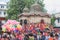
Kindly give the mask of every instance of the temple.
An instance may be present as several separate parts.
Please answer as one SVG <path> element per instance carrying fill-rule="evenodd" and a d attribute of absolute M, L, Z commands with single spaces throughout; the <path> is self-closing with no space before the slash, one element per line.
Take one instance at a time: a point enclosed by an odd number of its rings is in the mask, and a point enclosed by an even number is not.
<path fill-rule="evenodd" d="M 45 20 L 43 21 L 47 24 L 50 24 L 51 22 L 51 16 L 47 13 L 41 11 L 41 8 L 39 4 L 37 3 L 34 4 L 30 6 L 32 7 L 29 9 L 26 7 L 23 9 L 23 13 L 22 13 L 19 15 L 18 16 L 21 23 L 21 24 L 25 24 L 34 23 L 38 23 L 42 20 Z"/>

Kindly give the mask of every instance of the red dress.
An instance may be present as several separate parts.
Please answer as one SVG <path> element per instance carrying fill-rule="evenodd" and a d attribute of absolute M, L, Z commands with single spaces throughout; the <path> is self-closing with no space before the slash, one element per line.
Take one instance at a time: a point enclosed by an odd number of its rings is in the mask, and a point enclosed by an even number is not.
<path fill-rule="evenodd" d="M 40 26 L 39 27 L 42 32 L 45 28 L 45 25 L 44 24 L 40 24 Z"/>

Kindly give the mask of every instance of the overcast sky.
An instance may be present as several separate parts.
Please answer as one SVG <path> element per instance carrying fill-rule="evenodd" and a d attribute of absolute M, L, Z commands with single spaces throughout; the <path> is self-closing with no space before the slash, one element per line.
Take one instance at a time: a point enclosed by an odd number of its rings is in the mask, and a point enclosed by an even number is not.
<path fill-rule="evenodd" d="M 56 11 L 56 13 L 59 12 L 60 12 L 60 0 L 45 0 L 44 3 L 45 3 L 45 7 L 48 11 L 48 13 L 55 13 Z"/>
<path fill-rule="evenodd" d="M 45 0 L 44 3 L 45 3 L 45 7 L 48 11 L 48 13 L 53 14 L 51 13 L 60 12 L 60 0 Z M 0 2 L 8 2 L 10 0 L 0 0 Z"/>

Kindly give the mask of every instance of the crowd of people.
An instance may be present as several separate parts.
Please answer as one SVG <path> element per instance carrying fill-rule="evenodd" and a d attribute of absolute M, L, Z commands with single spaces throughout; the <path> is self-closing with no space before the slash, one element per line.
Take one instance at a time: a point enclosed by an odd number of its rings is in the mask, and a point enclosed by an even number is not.
<path fill-rule="evenodd" d="M 36 25 L 37 24 L 24 25 L 24 28 L 22 25 L 22 30 L 18 31 L 19 30 L 11 31 L 13 30 L 10 31 L 6 30 L 6 32 L 2 32 L 4 31 L 0 30 L 0 40 L 60 40 L 60 30 L 57 29 L 59 28 L 54 28 L 53 25 L 48 25 L 43 22 L 40 22 L 40 23 Z"/>
<path fill-rule="evenodd" d="M 32 30 L 30 33 L 30 31 L 28 32 L 24 31 L 26 32 L 17 31 L 19 32 L 12 31 L 8 32 L 9 31 L 4 32 L 0 32 L 0 40 L 60 40 L 60 31 L 56 30 L 55 31 L 55 27 L 54 29 L 52 25 L 50 27 L 45 29 L 46 30 L 34 30 L 36 31 Z M 24 30 L 24 29 L 23 28 L 23 30 Z"/>

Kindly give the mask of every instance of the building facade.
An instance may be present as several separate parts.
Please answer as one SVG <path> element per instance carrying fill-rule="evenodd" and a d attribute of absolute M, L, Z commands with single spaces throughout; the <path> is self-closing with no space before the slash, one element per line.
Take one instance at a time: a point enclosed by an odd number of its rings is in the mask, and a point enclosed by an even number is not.
<path fill-rule="evenodd" d="M 7 15 L 7 11 L 6 13 L 7 7 L 7 3 L 3 2 L 0 2 L 0 21 L 3 23 L 5 23 L 5 18 Z"/>
<path fill-rule="evenodd" d="M 47 13 L 42 12 L 41 9 L 40 5 L 37 3 L 36 3 L 32 5 L 30 9 L 30 10 L 26 7 L 24 8 L 23 13 L 18 16 L 20 21 L 20 23 L 25 24 L 34 23 L 38 23 L 42 20 L 44 20 L 45 23 L 50 24 L 51 22 L 51 18 L 49 14 Z"/>
<path fill-rule="evenodd" d="M 55 16 L 55 25 L 56 27 L 60 27 L 60 13 L 56 13 Z"/>

